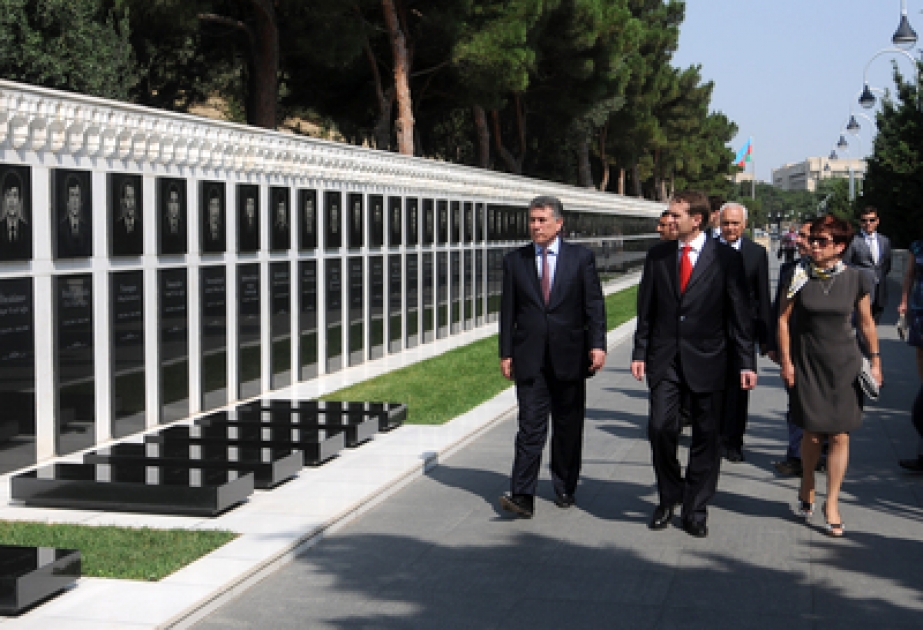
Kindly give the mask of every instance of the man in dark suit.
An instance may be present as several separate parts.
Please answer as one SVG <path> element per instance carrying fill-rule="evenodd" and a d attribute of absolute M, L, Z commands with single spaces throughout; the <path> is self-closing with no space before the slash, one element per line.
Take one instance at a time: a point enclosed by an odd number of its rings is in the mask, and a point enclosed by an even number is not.
<path fill-rule="evenodd" d="M 563 207 L 556 197 L 541 196 L 532 200 L 529 209 L 529 228 L 533 242 L 506 255 L 504 259 L 499 335 L 500 369 L 505 378 L 516 381 L 519 414 L 510 492 L 500 498 L 501 507 L 519 517 L 532 517 L 541 456 L 546 440 L 549 413 L 552 419 L 551 470 L 556 506 L 567 508 L 573 505 L 581 464 L 585 400 L 585 379 L 603 367 L 606 355 L 606 327 L 605 304 L 592 252 L 582 246 L 565 242 L 560 236 L 563 225 Z"/>
<path fill-rule="evenodd" d="M 138 206 L 138 193 L 135 182 L 126 180 L 120 187 L 118 212 L 112 235 L 112 251 L 114 255 L 140 255 L 143 251 L 143 242 L 141 216 Z"/>
<path fill-rule="evenodd" d="M 738 203 L 730 201 L 720 209 L 721 241 L 740 252 L 743 260 L 749 299 L 752 330 L 761 355 L 765 355 L 768 348 L 770 325 L 770 311 L 768 257 L 766 249 L 743 235 L 747 222 L 747 208 Z M 742 451 L 744 433 L 746 429 L 749 392 L 740 388 L 739 383 L 740 366 L 731 360 L 729 367 L 722 422 L 722 437 L 724 456 L 728 461 L 736 463 L 745 460 Z"/>
<path fill-rule="evenodd" d="M 61 258 L 80 257 L 87 257 L 92 255 L 92 245 L 89 221 L 83 207 L 83 191 L 80 181 L 73 176 L 69 176 L 65 181 L 66 200 L 64 204 L 63 218 L 59 221 L 57 233 L 57 256 Z"/>
<path fill-rule="evenodd" d="M 32 257 L 32 243 L 31 226 L 26 220 L 23 206 L 22 183 L 18 175 L 14 172 L 9 172 L 3 182 L 2 199 L 2 214 L 0 214 L 0 260 L 26 260 Z"/>
<path fill-rule="evenodd" d="M 875 279 L 875 289 L 871 299 L 871 307 L 874 320 L 878 322 L 887 302 L 887 277 L 890 272 L 892 263 L 892 253 L 890 241 L 887 237 L 878 233 L 879 218 L 875 207 L 869 205 L 860 212 L 860 221 L 861 231 L 857 233 L 844 253 L 843 261 L 848 265 L 865 270 Z"/>
<path fill-rule="evenodd" d="M 757 384 L 753 347 L 752 325 L 742 258 L 738 252 L 701 232 L 710 211 L 707 197 L 699 191 L 684 191 L 674 196 L 668 207 L 677 224 L 678 240 L 658 243 L 648 251 L 638 295 L 637 320 L 631 366 L 632 375 L 640 381 L 647 377 L 651 397 L 648 429 L 660 501 L 650 522 L 650 529 L 662 530 L 671 523 L 675 506 L 681 504 L 683 530 L 696 537 L 707 536 L 707 505 L 716 490 L 720 461 L 720 422 L 729 361 L 740 367 L 740 388 L 749 391 Z M 687 398 L 693 431 L 685 478 L 676 455 L 680 430 L 680 399 Z"/>

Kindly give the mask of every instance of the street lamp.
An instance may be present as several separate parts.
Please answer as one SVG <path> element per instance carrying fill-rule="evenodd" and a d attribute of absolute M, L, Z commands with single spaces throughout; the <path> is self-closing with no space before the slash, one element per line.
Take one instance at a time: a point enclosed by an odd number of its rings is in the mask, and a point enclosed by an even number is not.
<path fill-rule="evenodd" d="M 864 86 L 858 101 L 863 108 L 868 109 L 873 108 L 877 100 L 872 91 L 881 91 L 870 87 L 868 81 L 868 70 L 872 62 L 881 55 L 888 54 L 897 54 L 902 55 L 908 59 L 917 71 L 917 62 L 907 51 L 900 48 L 886 48 L 875 53 L 867 63 L 864 71 L 863 80 Z M 917 41 L 915 33 L 913 41 Z"/>
<path fill-rule="evenodd" d="M 911 48 L 917 43 L 917 35 L 911 26 L 907 17 L 906 0 L 902 0 L 901 7 L 901 16 L 899 25 L 892 38 L 892 42 L 895 47 L 906 50 Z"/>

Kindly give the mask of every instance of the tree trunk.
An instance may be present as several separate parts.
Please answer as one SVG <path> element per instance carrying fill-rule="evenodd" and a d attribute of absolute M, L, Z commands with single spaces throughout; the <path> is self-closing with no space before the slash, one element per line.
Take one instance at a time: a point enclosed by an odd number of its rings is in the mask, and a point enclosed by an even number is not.
<path fill-rule="evenodd" d="M 478 105 L 473 105 L 472 110 L 477 134 L 478 152 L 478 166 L 487 170 L 490 166 L 490 132 L 487 121 L 485 112 L 482 106 Z"/>
<path fill-rule="evenodd" d="M 509 171 L 514 174 L 521 175 L 522 168 L 521 164 L 503 144 L 500 132 L 499 114 L 497 110 L 491 110 L 491 118 L 493 129 L 493 135 L 495 147 L 497 153 L 503 161 Z"/>
<path fill-rule="evenodd" d="M 378 65 L 378 61 L 366 37 L 363 43 L 364 51 L 372 73 L 379 113 L 378 119 L 373 130 L 373 135 L 376 147 L 381 150 L 389 150 L 391 143 L 391 121 L 395 92 L 393 84 L 385 91 Z M 362 18 L 361 13 L 358 18 Z"/>
<path fill-rule="evenodd" d="M 381 0 L 385 19 L 389 33 L 394 61 L 394 82 L 398 107 L 398 113 L 395 125 L 397 138 L 398 150 L 401 154 L 414 155 L 414 119 L 412 107 L 412 98 L 409 84 L 410 68 L 411 64 L 405 35 L 396 10 L 394 0 Z"/>
<path fill-rule="evenodd" d="M 610 175 L 610 166 L 607 159 L 606 152 L 606 143 L 608 127 L 608 123 L 606 123 L 600 131 L 599 149 L 602 171 L 602 176 L 599 188 L 600 191 L 605 191 L 608 186 Z"/>
<path fill-rule="evenodd" d="M 643 197 L 642 189 L 638 165 L 634 164 L 631 168 L 632 180 L 633 180 L 634 196 L 639 198 Z"/>
<path fill-rule="evenodd" d="M 625 195 L 625 188 L 626 170 L 623 168 L 619 168 L 619 176 L 618 180 L 617 191 L 619 195 Z"/>
<path fill-rule="evenodd" d="M 589 145 L 585 133 L 581 132 L 576 140 L 577 144 L 576 150 L 578 161 L 578 178 L 580 186 L 587 188 L 591 188 L 595 189 L 595 185 L 593 181 L 589 155 Z"/>

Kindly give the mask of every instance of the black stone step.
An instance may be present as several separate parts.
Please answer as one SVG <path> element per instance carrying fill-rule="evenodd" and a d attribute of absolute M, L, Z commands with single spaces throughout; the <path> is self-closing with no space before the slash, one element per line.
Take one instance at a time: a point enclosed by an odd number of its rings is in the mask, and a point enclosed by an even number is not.
<path fill-rule="evenodd" d="M 344 432 L 345 447 L 353 448 L 370 439 L 378 432 L 378 419 L 366 416 L 345 416 L 333 413 L 325 414 L 302 413 L 296 410 L 236 410 L 212 412 L 195 420 L 195 424 L 202 426 L 218 426 L 257 425 L 277 428 L 282 430 L 286 428 L 321 429 Z"/>
<path fill-rule="evenodd" d="M 0 615 L 17 615 L 72 586 L 81 575 L 81 556 L 79 550 L 26 546 L 0 545 Z"/>
<path fill-rule="evenodd" d="M 11 497 L 28 505 L 84 509 L 214 516 L 244 501 L 254 490 L 253 474 L 182 466 L 154 466 L 120 462 L 108 464 L 74 463 L 56 463 L 14 476 L 11 480 Z"/>
<path fill-rule="evenodd" d="M 267 411 L 279 411 L 296 410 L 303 413 L 332 414 L 344 415 L 348 417 L 356 417 L 363 416 L 377 418 L 379 425 L 379 431 L 387 431 L 399 426 L 407 419 L 407 404 L 399 403 L 367 402 L 348 402 L 292 399 L 259 399 L 254 401 L 235 406 L 237 410 L 248 411 L 262 410 Z"/>
<path fill-rule="evenodd" d="M 297 475 L 303 466 L 303 452 L 285 448 L 264 448 L 256 446 L 238 446 L 224 447 L 212 445 L 139 443 L 122 443 L 99 449 L 84 455 L 84 463 L 108 463 L 131 462 L 148 466 L 172 466 L 220 470 L 231 470 L 244 473 L 249 472 L 254 474 L 254 488 L 269 489 Z"/>

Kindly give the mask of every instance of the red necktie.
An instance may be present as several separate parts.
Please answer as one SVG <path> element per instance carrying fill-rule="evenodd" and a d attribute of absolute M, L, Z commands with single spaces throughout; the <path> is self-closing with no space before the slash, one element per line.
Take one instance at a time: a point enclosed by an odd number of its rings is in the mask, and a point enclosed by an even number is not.
<path fill-rule="evenodd" d="M 547 256 L 547 247 L 542 249 L 542 267 L 541 288 L 544 301 L 547 306 L 550 299 L 551 282 L 550 275 L 550 269 Z"/>
<path fill-rule="evenodd" d="M 679 267 L 680 286 L 681 292 L 685 292 L 689 280 L 693 269 L 692 261 L 690 256 L 691 248 L 688 244 L 682 247 L 682 254 Z"/>

